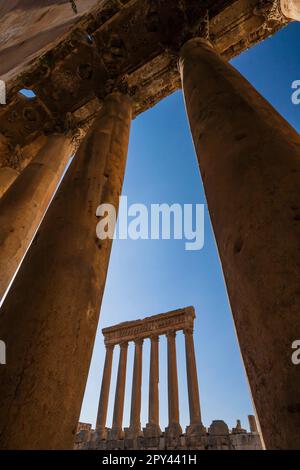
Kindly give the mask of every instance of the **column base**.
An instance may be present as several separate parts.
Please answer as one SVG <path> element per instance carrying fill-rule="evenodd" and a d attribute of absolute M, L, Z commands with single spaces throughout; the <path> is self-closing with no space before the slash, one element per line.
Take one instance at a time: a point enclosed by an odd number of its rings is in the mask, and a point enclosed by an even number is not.
<path fill-rule="evenodd" d="M 190 424 L 190 425 L 186 427 L 186 434 L 189 435 L 206 435 L 207 431 L 203 424 L 200 422 L 198 423 Z"/>
<path fill-rule="evenodd" d="M 119 440 L 124 438 L 124 434 L 125 435 L 123 430 L 119 428 L 111 428 L 113 429 L 109 429 L 107 433 L 107 440 L 112 440 L 114 441 Z"/>
<path fill-rule="evenodd" d="M 125 439 L 135 439 L 139 437 L 142 437 L 143 435 L 141 428 L 141 427 L 136 428 L 132 427 L 129 427 L 124 429 Z"/>
<path fill-rule="evenodd" d="M 165 436 L 168 437 L 179 437 L 182 433 L 182 429 L 179 423 L 173 423 L 166 427 L 165 430 Z"/>
<path fill-rule="evenodd" d="M 162 433 L 159 425 L 154 423 L 147 423 L 145 428 L 143 428 L 143 433 L 145 438 L 147 438 L 160 437 Z"/>
<path fill-rule="evenodd" d="M 103 428 L 98 428 L 96 429 L 94 435 L 95 433 L 95 439 L 98 440 L 107 440 L 108 436 L 108 431 L 109 433 L 110 429 L 105 427 L 101 427 Z"/>

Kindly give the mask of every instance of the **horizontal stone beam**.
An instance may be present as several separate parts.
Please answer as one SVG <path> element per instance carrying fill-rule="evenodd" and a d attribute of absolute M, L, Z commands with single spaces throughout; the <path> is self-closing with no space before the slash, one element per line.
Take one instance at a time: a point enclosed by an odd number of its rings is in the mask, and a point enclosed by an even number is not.
<path fill-rule="evenodd" d="M 140 320 L 125 322 L 102 330 L 105 340 L 106 345 L 112 344 L 116 345 L 117 344 L 148 338 L 154 335 L 157 336 L 167 334 L 170 330 L 177 331 L 192 328 L 195 316 L 195 312 L 193 307 L 185 307 L 187 308 L 180 309 L 166 313 L 153 316 Z"/>
<path fill-rule="evenodd" d="M 69 32 L 42 51 L 38 58 L 34 59 L 15 74 L 7 77 L 7 105 L 0 108 L 0 131 L 8 138 L 12 163 L 14 159 L 14 149 L 17 145 L 21 149 L 44 132 L 51 132 L 58 126 L 64 125 L 60 118 L 68 117 L 68 121 L 72 126 L 82 128 L 90 125 L 101 106 L 102 100 L 115 86 L 128 92 L 132 96 L 134 103 L 134 116 L 143 112 L 180 87 L 180 79 L 177 68 L 177 56 L 172 52 L 173 40 L 187 34 L 195 34 L 195 24 L 205 18 L 202 3 L 197 0 L 186 0 L 179 2 L 172 0 L 165 0 L 165 9 L 162 13 L 148 10 L 149 2 L 141 0 L 111 2 L 112 8 L 108 9 L 107 2 L 100 3 L 95 10 L 81 18 Z M 220 53 L 228 60 L 274 33 L 287 23 L 289 19 L 282 17 L 272 17 L 272 2 L 266 2 L 263 9 L 259 0 L 221 0 L 217 2 L 208 0 L 206 4 L 209 10 L 209 23 L 206 25 L 212 41 Z M 23 88 L 33 89 L 37 99 L 26 100 L 17 92 Z M 161 17 L 166 22 L 166 26 L 160 24 Z M 183 5 L 183 10 L 181 15 L 178 5 Z M 193 24 L 188 24 L 191 16 Z"/>

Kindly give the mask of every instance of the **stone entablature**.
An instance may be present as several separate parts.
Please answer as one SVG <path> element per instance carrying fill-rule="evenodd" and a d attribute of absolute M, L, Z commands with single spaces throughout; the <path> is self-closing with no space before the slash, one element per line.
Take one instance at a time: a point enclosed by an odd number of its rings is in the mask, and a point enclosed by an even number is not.
<path fill-rule="evenodd" d="M 195 312 L 193 307 L 188 307 L 176 310 L 168 313 L 155 315 L 144 319 L 122 323 L 102 330 L 104 337 L 105 345 L 114 345 L 126 342 L 135 341 L 139 339 L 145 339 L 154 336 L 167 334 L 170 330 L 177 331 L 189 329 L 193 329 L 193 325 L 195 316 Z"/>

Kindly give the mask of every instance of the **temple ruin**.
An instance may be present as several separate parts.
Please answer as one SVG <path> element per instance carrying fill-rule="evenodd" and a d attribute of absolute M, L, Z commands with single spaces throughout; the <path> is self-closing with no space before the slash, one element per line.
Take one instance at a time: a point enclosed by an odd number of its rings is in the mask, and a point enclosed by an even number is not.
<path fill-rule="evenodd" d="M 106 355 L 103 373 L 96 428 L 94 432 L 89 424 L 79 423 L 75 444 L 75 449 L 99 449 L 103 450 L 120 449 L 159 449 L 163 450 L 178 449 L 202 449 L 261 450 L 262 446 L 254 416 L 249 416 L 249 420 L 251 432 L 242 429 L 239 421 L 230 434 L 228 427 L 224 421 L 217 420 L 212 423 L 208 430 L 202 424 L 196 362 L 193 340 L 195 312 L 193 306 L 181 309 L 135 321 L 122 323 L 102 330 L 106 348 Z M 176 343 L 176 333 L 181 331 L 185 334 L 185 343 L 187 383 L 189 403 L 190 423 L 184 433 L 180 424 L 180 411 L 179 406 Z M 168 362 L 167 366 L 168 384 L 168 410 L 169 422 L 167 427 L 162 433 L 159 417 L 159 338 L 163 335 L 167 336 Z M 148 411 L 148 421 L 142 430 L 140 418 L 142 399 L 142 389 L 143 343 L 146 339 L 151 341 L 149 376 Z M 127 429 L 122 427 L 123 420 L 128 343 L 133 341 L 135 346 L 132 384 L 130 425 Z M 111 429 L 106 427 L 109 394 L 111 377 L 113 352 L 118 345 L 120 349 L 119 362 L 114 404 L 113 421 Z"/>
<path fill-rule="evenodd" d="M 265 446 L 269 449 L 300 449 L 300 373 L 290 360 L 292 342 L 300 336 L 299 309 L 300 250 L 299 197 L 300 173 L 300 139 L 298 134 L 250 84 L 227 62 L 234 57 L 300 18 L 299 0 L 74 0 L 14 0 L 4 1 L 0 2 L 0 78 L 6 89 L 5 104 L 0 105 L 0 270 L 0 339 L 6 344 L 7 364 L 0 367 L 0 449 L 69 449 L 73 446 L 96 333 L 112 243 L 109 239 L 101 241 L 95 237 L 96 210 L 100 203 L 111 203 L 117 208 L 122 188 L 132 119 L 178 89 L 182 91 L 228 293 L 240 348 Z M 176 397 L 172 397 L 173 411 L 176 418 Z"/>

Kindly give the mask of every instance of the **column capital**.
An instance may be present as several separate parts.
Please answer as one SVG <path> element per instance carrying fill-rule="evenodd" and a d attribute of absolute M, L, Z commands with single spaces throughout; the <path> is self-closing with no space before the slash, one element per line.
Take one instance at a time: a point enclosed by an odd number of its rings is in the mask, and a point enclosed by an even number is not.
<path fill-rule="evenodd" d="M 124 341 L 124 342 L 119 343 L 120 349 L 127 349 L 128 347 L 128 342 Z"/>
<path fill-rule="evenodd" d="M 149 338 L 151 341 L 152 342 L 159 342 L 159 335 L 157 334 L 152 334 L 154 335 L 150 335 Z"/>
<path fill-rule="evenodd" d="M 166 333 L 166 337 L 168 338 L 171 337 L 175 338 L 177 333 L 177 331 L 175 330 L 170 330 L 170 331 Z"/>
<path fill-rule="evenodd" d="M 114 350 L 115 346 L 115 344 L 111 343 L 105 343 L 106 352 L 107 351 Z"/>
<path fill-rule="evenodd" d="M 183 332 L 185 336 L 193 335 L 194 331 L 194 329 L 191 325 L 190 327 L 187 327 L 183 329 Z"/>
<path fill-rule="evenodd" d="M 134 344 L 137 345 L 138 345 L 142 346 L 144 342 L 144 338 L 141 338 L 134 340 Z"/>

